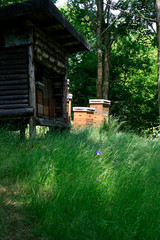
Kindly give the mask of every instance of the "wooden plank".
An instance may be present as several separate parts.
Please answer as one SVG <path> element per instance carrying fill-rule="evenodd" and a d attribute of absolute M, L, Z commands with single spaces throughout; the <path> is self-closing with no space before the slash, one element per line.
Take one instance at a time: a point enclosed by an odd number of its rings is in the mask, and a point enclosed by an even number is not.
<path fill-rule="evenodd" d="M 14 95 L 27 94 L 28 94 L 28 90 L 11 90 L 9 91 L 0 91 L 0 96 Z"/>
<path fill-rule="evenodd" d="M 62 104 L 62 112 L 63 116 L 66 120 L 67 121 L 68 120 L 67 105 L 67 72 L 63 79 L 63 89 Z"/>
<path fill-rule="evenodd" d="M 69 124 L 65 122 L 63 118 L 56 119 L 52 119 L 38 118 L 36 116 L 36 125 L 44 126 L 57 127 L 63 128 L 64 127 L 69 127 Z"/>
<path fill-rule="evenodd" d="M 36 96 L 35 79 L 34 61 L 33 56 L 33 45 L 32 45 L 28 47 L 29 67 L 28 65 L 29 79 L 29 104 L 33 109 L 33 114 L 30 118 L 29 121 L 30 133 L 30 137 L 34 136 L 36 133 L 36 124 L 35 120 L 36 114 Z"/>
<path fill-rule="evenodd" d="M 15 28 L 8 30 L 4 31 L 2 36 L 2 40 L 4 40 L 0 42 L 0 45 L 3 47 L 7 47 L 5 48 L 19 46 L 23 45 L 30 44 L 32 43 L 32 39 L 29 27 L 28 30 L 25 26 L 25 28 Z"/>
<path fill-rule="evenodd" d="M 24 69 L 28 69 L 28 65 L 27 64 L 24 64 L 20 65 L 0 65 L 0 70 L 6 70 L 19 69 L 17 70 Z"/>
<path fill-rule="evenodd" d="M 29 82 L 25 79 L 21 79 L 23 80 L 18 80 L 4 81 L 0 81 L 0 86 L 4 86 L 13 85 L 19 85 L 26 84 Z"/>
<path fill-rule="evenodd" d="M 0 54 L 5 54 L 3 53 L 7 54 L 11 54 L 10 53 L 14 54 L 23 53 L 27 54 L 27 47 L 25 46 L 26 47 L 21 47 L 7 48 L 1 48 L 0 50 Z"/>
<path fill-rule="evenodd" d="M 6 90 L 18 90 L 21 89 L 19 90 L 24 89 L 28 89 L 28 85 L 26 84 L 24 85 L 18 85 L 4 86 L 0 86 L 0 92 Z"/>
<path fill-rule="evenodd" d="M 66 69 L 62 68 L 59 67 L 51 62 L 47 59 L 43 58 L 42 56 L 35 52 L 35 59 L 38 60 L 36 61 L 41 63 L 48 68 L 53 70 L 58 73 L 62 75 L 64 75 L 66 71 Z"/>
<path fill-rule="evenodd" d="M 35 110 L 35 102 L 36 104 L 35 95 L 36 90 L 35 87 L 35 75 L 33 61 L 33 57 L 32 46 L 29 46 L 29 50 L 28 48 L 29 54 L 29 100 L 30 106 L 34 108 Z"/>
<path fill-rule="evenodd" d="M 19 74 L 15 75 L 0 75 L 0 81 L 3 80 L 14 80 L 23 79 L 27 79 L 28 77 L 28 75 L 26 74 Z"/>
<path fill-rule="evenodd" d="M 24 94 L 26 95 L 14 95 L 4 96 L 0 96 L 0 100 L 13 100 L 24 99 L 28 99 L 28 94 Z"/>
<path fill-rule="evenodd" d="M 26 107 L 28 108 L 18 109 L 4 109 L 2 110 L 1 108 L 0 113 L 0 118 L 11 117 L 27 117 L 32 116 L 34 112 L 32 107 Z"/>
<path fill-rule="evenodd" d="M 28 99 L 21 99 L 19 100 L 0 100 L 0 105 L 11 104 L 17 104 L 28 103 Z"/>
<path fill-rule="evenodd" d="M 7 54 L 3 53 L 5 54 L 0 54 L 0 60 L 7 60 L 22 59 L 27 59 L 27 54 Z"/>
<path fill-rule="evenodd" d="M 66 63 L 65 58 L 62 59 L 59 55 L 54 53 L 52 50 L 53 49 L 48 49 L 48 51 L 45 51 L 45 47 L 43 45 L 42 47 L 38 45 L 36 46 L 35 47 L 35 52 L 38 54 L 43 55 L 41 56 L 49 60 L 51 63 L 55 63 L 56 65 L 58 62 L 61 67 L 66 69 L 67 67 Z"/>
<path fill-rule="evenodd" d="M 13 65 L 22 64 L 28 64 L 28 59 L 27 58 L 25 59 L 8 60 L 0 60 L 0 65 L 3 66 Z"/>
<path fill-rule="evenodd" d="M 1 70 L 0 68 L 0 74 L 7 75 L 5 74 L 9 75 L 7 74 L 14 74 L 12 75 L 17 74 L 24 74 L 22 73 L 27 74 L 28 70 L 26 69 L 11 69 L 13 70 L 5 69 Z"/>
<path fill-rule="evenodd" d="M 35 44 L 35 49 L 39 48 L 40 49 L 48 54 L 54 58 L 62 62 L 62 63 L 66 63 L 66 56 L 64 55 L 62 54 L 65 54 L 60 51 L 60 47 L 56 47 L 58 48 L 56 50 L 49 46 L 43 41 L 39 39 L 36 39 Z"/>
<path fill-rule="evenodd" d="M 28 107 L 28 104 L 11 104 L 9 105 L 0 105 L 0 109 L 15 109 L 24 108 Z"/>

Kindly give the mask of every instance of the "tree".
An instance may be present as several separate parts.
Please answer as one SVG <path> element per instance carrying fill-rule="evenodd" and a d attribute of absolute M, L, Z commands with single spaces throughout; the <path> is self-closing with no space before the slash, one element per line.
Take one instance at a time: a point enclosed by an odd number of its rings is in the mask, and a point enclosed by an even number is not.
<path fill-rule="evenodd" d="M 110 51 L 112 43 L 113 42 L 110 34 L 110 30 L 109 26 L 112 19 L 109 3 L 112 1 L 108 0 L 106 5 L 103 0 L 90 0 L 86 1 L 82 0 L 69 0 L 68 2 L 68 6 L 72 8 L 73 7 L 79 11 L 83 12 L 83 13 L 87 14 L 88 18 L 87 20 L 89 23 L 91 27 L 91 29 L 96 38 L 97 58 L 97 81 L 96 85 L 97 91 L 97 98 L 103 98 L 108 99 L 109 84 L 110 64 Z"/>
<path fill-rule="evenodd" d="M 119 117 L 121 121 L 125 120 L 127 126 L 134 130 L 138 130 L 139 131 L 151 127 L 157 120 L 158 113 L 157 102 L 156 60 L 155 41 L 155 31 L 152 25 L 154 18 L 153 6 L 145 6 L 139 1 L 126 1 L 118 1 L 116 5 L 110 4 L 110 8 L 118 8 L 120 13 L 115 17 L 112 12 L 112 25 L 110 25 L 110 34 L 112 41 L 110 52 L 110 83 L 109 98 L 112 102 L 110 110 L 112 115 Z M 86 52 L 74 56 L 74 59 L 70 61 L 69 76 L 71 83 L 71 90 L 74 95 L 73 102 L 75 106 L 79 105 L 86 106 L 88 102 L 88 98 L 95 98 L 95 94 L 96 68 L 97 63 L 94 50 L 96 50 L 96 46 L 92 47 L 90 54 Z M 72 20 L 72 24 L 92 43 L 95 38 L 96 33 L 93 30 L 93 25 L 88 25 L 91 23 L 86 16 L 86 9 L 81 7 L 81 5 L 72 6 L 68 9 L 66 9 L 68 17 Z M 95 13 L 92 12 L 92 17 L 96 17 Z M 104 45 L 100 45 L 103 52 Z M 147 13 L 145 13 L 144 9 L 147 9 Z"/>
<path fill-rule="evenodd" d="M 158 97 L 159 113 L 159 118 L 160 116 L 160 0 L 156 0 L 154 1 L 155 5 L 156 14 L 157 26 L 157 39 L 158 55 Z"/>

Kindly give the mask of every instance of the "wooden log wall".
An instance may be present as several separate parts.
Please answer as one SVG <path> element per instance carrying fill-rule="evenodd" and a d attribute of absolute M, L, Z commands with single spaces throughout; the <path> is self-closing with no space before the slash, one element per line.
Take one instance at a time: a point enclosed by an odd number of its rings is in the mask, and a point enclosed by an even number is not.
<path fill-rule="evenodd" d="M 65 117 L 66 119 L 66 109 L 63 107 L 66 105 L 66 101 L 67 81 L 65 75 L 66 77 L 67 65 L 67 54 L 65 50 L 57 43 L 55 42 L 47 36 L 40 30 L 36 28 L 34 28 L 34 56 L 36 61 L 46 67 L 49 71 L 49 76 L 45 79 L 46 78 L 43 79 L 44 85 L 44 116 L 47 117 L 47 116 L 51 118 L 60 118 Z M 48 96 L 48 101 L 47 99 L 46 92 Z"/>
<path fill-rule="evenodd" d="M 7 110 L 12 110 L 11 113 L 17 110 L 18 109 L 27 108 L 29 104 L 28 101 L 28 47 L 26 46 L 20 46 L 22 47 L 5 48 L 1 48 L 0 51 L 0 117 L 6 116 L 4 112 Z M 1 110 L 3 110 L 3 112 L 2 116 L 1 115 Z M 7 111 L 6 112 L 7 115 Z"/>
<path fill-rule="evenodd" d="M 34 56 L 36 60 L 44 65 L 48 68 L 53 70 L 54 71 L 59 74 L 64 75 L 66 74 L 67 64 L 67 57 L 65 51 L 62 50 L 60 44 L 59 46 L 48 38 L 48 37 L 43 34 L 45 33 L 39 32 L 35 30 L 35 34 L 34 51 Z"/>
<path fill-rule="evenodd" d="M 55 109 L 55 117 L 58 118 L 63 117 L 63 105 L 62 107 L 63 101 L 62 103 L 63 99 L 63 82 L 61 81 L 57 82 L 54 82 L 53 85 L 53 94 Z"/>

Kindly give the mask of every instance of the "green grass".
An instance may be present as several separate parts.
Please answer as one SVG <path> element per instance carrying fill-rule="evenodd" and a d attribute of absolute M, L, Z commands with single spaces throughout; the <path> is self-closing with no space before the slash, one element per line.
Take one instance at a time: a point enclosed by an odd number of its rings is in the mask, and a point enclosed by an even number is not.
<path fill-rule="evenodd" d="M 1 218 L 0 223 L 0 239 L 14 239 L 69 240 L 130 240 L 134 239 L 141 240 L 160 240 L 160 139 L 149 140 L 132 134 L 120 133 L 115 133 L 114 129 L 107 133 L 99 130 L 88 129 L 79 131 L 73 130 L 69 133 L 62 133 L 40 137 L 31 141 L 27 140 L 21 143 L 17 134 L 1 131 L 0 136 L 0 197 L 1 203 L 0 214 Z M 100 149 L 102 154 L 96 156 L 96 151 Z M 113 162 L 117 159 L 116 163 Z"/>

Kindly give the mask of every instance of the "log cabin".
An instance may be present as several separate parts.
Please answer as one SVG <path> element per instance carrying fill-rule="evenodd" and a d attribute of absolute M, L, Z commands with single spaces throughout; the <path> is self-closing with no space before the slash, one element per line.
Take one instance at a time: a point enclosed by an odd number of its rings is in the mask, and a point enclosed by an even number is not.
<path fill-rule="evenodd" d="M 51 0 L 30 0 L 30 1 L 13 4 L 5 7 L 0 7 L 0 126 L 10 123 L 11 130 L 21 130 L 22 134 L 29 123 L 31 135 L 35 130 L 37 125 L 53 127 L 67 127 L 69 123 L 67 109 L 67 62 L 70 54 L 86 50 L 90 50 L 90 45 L 81 34 L 79 34 L 52 2 Z"/>

